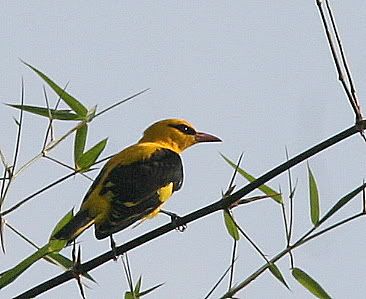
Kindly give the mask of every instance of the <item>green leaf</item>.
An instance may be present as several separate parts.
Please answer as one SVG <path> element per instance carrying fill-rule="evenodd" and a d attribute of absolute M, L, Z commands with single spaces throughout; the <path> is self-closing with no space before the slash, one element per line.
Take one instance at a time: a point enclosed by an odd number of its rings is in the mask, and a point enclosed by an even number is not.
<path fill-rule="evenodd" d="M 60 220 L 58 222 L 52 231 L 51 235 L 49 239 L 50 240 L 52 240 L 53 236 L 61 230 L 66 224 L 72 220 L 73 216 L 73 209 L 72 209 Z"/>
<path fill-rule="evenodd" d="M 287 289 L 290 289 L 283 276 L 278 267 L 273 263 L 269 263 L 269 267 L 268 267 L 270 271 L 280 282 L 284 284 Z"/>
<path fill-rule="evenodd" d="M 234 240 L 238 240 L 240 239 L 240 235 L 237 227 L 233 220 L 232 216 L 228 210 L 224 210 L 223 212 L 225 225 L 227 230 L 230 235 Z"/>
<path fill-rule="evenodd" d="M 141 288 L 142 280 L 142 276 L 140 276 L 135 286 L 134 291 L 135 294 L 139 294 Z"/>
<path fill-rule="evenodd" d="M 142 283 L 142 276 L 140 276 L 136 284 L 133 292 L 129 291 L 125 292 L 125 294 L 124 298 L 127 299 L 139 299 L 145 295 L 149 294 L 150 293 L 156 289 L 162 286 L 164 283 L 159 284 L 151 288 L 141 292 L 140 291 Z"/>
<path fill-rule="evenodd" d="M 127 299 L 139 299 L 137 298 L 136 297 L 133 292 L 128 291 L 127 293 L 126 291 L 124 298 Z"/>
<path fill-rule="evenodd" d="M 80 170 L 87 170 L 93 165 L 96 160 L 100 155 L 104 149 L 107 143 L 107 138 L 101 141 L 93 147 L 81 155 L 80 159 L 77 161 L 77 165 Z"/>
<path fill-rule="evenodd" d="M 297 281 L 310 292 L 315 296 L 318 298 L 325 299 L 329 299 L 331 298 L 326 292 L 316 281 L 303 271 L 301 269 L 297 268 L 293 268 L 292 270 L 292 274 Z"/>
<path fill-rule="evenodd" d="M 140 293 L 139 292 L 139 297 L 141 297 L 145 295 L 150 293 L 156 289 L 162 286 L 163 285 L 165 284 L 163 283 L 161 283 L 155 286 L 150 288 L 150 289 L 143 291 Z"/>
<path fill-rule="evenodd" d="M 43 73 L 34 67 L 24 61 L 22 61 L 24 64 L 30 68 L 40 76 L 56 93 L 75 113 L 82 117 L 86 116 L 88 112 L 87 108 L 79 102 L 79 101 L 64 90 L 55 83 Z"/>
<path fill-rule="evenodd" d="M 273 199 L 277 202 L 281 204 L 283 203 L 283 199 L 281 194 L 273 189 L 265 185 L 261 185 L 258 189 Z M 250 182 L 252 182 L 256 180 L 256 178 L 241 168 L 239 167 L 237 168 L 237 165 L 229 159 L 222 154 L 221 153 L 222 158 L 232 167 L 237 170 L 239 174 L 240 174 L 246 179 Z"/>
<path fill-rule="evenodd" d="M 78 128 L 76 132 L 74 144 L 74 161 L 76 167 L 78 162 L 84 151 L 86 142 L 88 129 L 88 126 L 85 122 L 85 124 Z"/>
<path fill-rule="evenodd" d="M 16 278 L 17 278 L 27 269 L 33 264 L 40 259 L 46 255 L 49 251 L 48 244 L 38 250 L 27 258 L 11 269 L 3 273 L 0 278 L 0 289 L 1 289 L 13 282 Z"/>
<path fill-rule="evenodd" d="M 61 267 L 65 270 L 68 270 L 72 268 L 74 264 L 73 261 L 62 255 L 58 253 L 49 253 L 48 255 L 43 257 L 46 260 L 52 263 Z M 96 283 L 96 282 L 92 276 L 87 273 L 82 273 L 82 277 L 83 276 L 92 281 Z"/>
<path fill-rule="evenodd" d="M 63 249 L 67 244 L 68 240 L 58 239 L 51 239 L 47 245 L 48 247 L 48 252 L 51 253 L 57 253 Z"/>
<path fill-rule="evenodd" d="M 53 119 L 64 120 L 81 120 L 82 118 L 76 114 L 71 112 L 69 111 L 71 110 L 60 110 L 50 109 L 43 107 L 31 106 L 27 105 L 7 104 L 5 105 L 28 112 L 49 118 L 51 113 L 51 115 Z"/>
<path fill-rule="evenodd" d="M 339 210 L 344 206 L 352 199 L 362 191 L 366 187 L 366 183 L 363 184 L 352 191 L 343 197 L 327 212 L 319 222 L 319 224 L 324 222 L 328 219 Z"/>
<path fill-rule="evenodd" d="M 311 220 L 314 225 L 318 225 L 319 219 L 319 198 L 317 184 L 314 176 L 308 164 L 308 168 L 309 186 L 310 208 Z"/>

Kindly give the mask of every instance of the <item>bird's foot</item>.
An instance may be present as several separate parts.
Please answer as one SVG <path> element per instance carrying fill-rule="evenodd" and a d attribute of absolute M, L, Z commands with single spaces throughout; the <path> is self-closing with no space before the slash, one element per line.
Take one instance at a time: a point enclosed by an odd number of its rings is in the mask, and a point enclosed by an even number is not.
<path fill-rule="evenodd" d="M 113 260 L 116 261 L 117 261 L 118 257 L 117 251 L 116 244 L 114 240 L 112 235 L 110 235 L 110 245 L 112 250 L 113 256 Z"/>
<path fill-rule="evenodd" d="M 169 211 L 164 210 L 160 210 L 161 213 L 168 215 L 171 219 L 171 223 L 174 225 L 176 230 L 180 232 L 184 232 L 187 227 L 187 225 L 185 224 L 179 224 L 181 217 L 174 213 Z"/>

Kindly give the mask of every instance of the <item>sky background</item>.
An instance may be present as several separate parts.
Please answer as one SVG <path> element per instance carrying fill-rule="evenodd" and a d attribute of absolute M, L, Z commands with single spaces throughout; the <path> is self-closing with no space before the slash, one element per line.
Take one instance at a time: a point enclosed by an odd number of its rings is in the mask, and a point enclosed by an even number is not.
<path fill-rule="evenodd" d="M 354 116 L 339 83 L 314 1 L 63 1 L 2 1 L 0 5 L 0 55 L 1 59 L 0 102 L 5 103 L 19 103 L 21 77 L 25 78 L 25 104 L 45 106 L 41 79 L 20 62 L 21 58 L 44 72 L 62 86 L 69 82 L 67 90 L 87 106 L 102 109 L 147 87 L 152 89 L 134 100 L 93 121 L 89 131 L 88 147 L 108 136 L 108 145 L 103 155 L 108 156 L 137 141 L 145 128 L 156 120 L 177 117 L 188 119 L 200 130 L 209 132 L 222 138 L 224 143 L 199 145 L 184 153 L 185 179 L 183 189 L 175 195 L 165 208 L 183 215 L 216 201 L 229 182 L 233 170 L 219 156 L 220 152 L 235 160 L 244 151 L 243 168 L 258 176 L 284 161 L 286 146 L 291 156 L 295 155 L 353 124 Z M 165 282 L 163 286 L 146 298 L 203 298 L 230 264 L 232 242 L 224 227 L 222 213 L 219 212 L 190 224 L 184 233 L 172 232 L 134 250 L 129 255 L 135 281 L 142 273 L 144 289 Z M 359 219 L 306 245 L 295 251 L 295 265 L 309 273 L 335 298 L 362 298 L 366 292 L 365 220 Z M 361 184 L 364 177 L 364 143 L 358 135 L 353 137 L 308 160 L 318 181 L 321 209 L 323 214 L 341 197 Z M 49 190 L 6 217 L 7 221 L 39 245 L 45 244 L 56 222 L 73 207 L 78 207 L 90 184 L 84 177 L 77 176 Z M 366 1 L 332 1 L 333 7 L 361 102 L 365 107 L 363 83 L 366 79 L 365 43 L 366 29 Z M 235 209 L 234 214 L 238 222 L 268 256 L 273 256 L 286 246 L 280 207 L 270 199 Z M 39 160 L 16 179 L 5 201 L 5 209 L 70 171 L 45 160 Z M 291 277 L 289 259 L 283 258 L 278 264 L 290 287 L 290 292 L 267 272 L 236 296 L 240 298 L 307 298 L 312 297 Z M 87 282 L 91 289 L 86 290 L 88 298 L 122 298 L 127 286 L 121 263 L 110 262 L 89 273 L 98 281 L 98 285 Z M 295 240 L 311 227 L 309 212 L 306 163 L 302 163 L 293 169 L 293 178 L 298 181 L 295 203 Z M 26 113 L 19 162 L 20 166 L 40 152 L 47 123 L 45 119 Z M 2 291 L 0 298 L 9 298 L 47 279 L 59 274 L 62 270 L 42 260 L 35 264 L 16 281 Z M 262 265 L 264 261 L 243 238 L 239 244 L 238 259 L 235 272 L 235 282 L 240 282 Z M 11 160 L 16 133 L 13 118 L 18 112 L 2 104 L 0 110 L 0 147 L 7 159 Z M 7 255 L 2 255 L 1 271 L 10 268 L 35 251 L 12 232 L 5 229 Z M 86 261 L 108 250 L 109 240 L 97 241 L 91 228 L 79 238 L 82 249 L 82 259 Z M 128 229 L 115 235 L 116 243 L 121 244 L 170 220 L 162 215 L 134 229 Z M 75 280 L 69 282 L 44 294 L 39 298 L 78 298 L 79 291 Z M 72 166 L 72 139 L 68 139 L 50 155 Z M 360 201 L 355 201 L 339 213 L 332 221 L 339 220 L 360 210 Z M 271 181 L 270 185 L 288 194 L 287 176 L 283 175 Z M 60 137 L 72 124 L 57 123 L 56 134 Z M 227 290 L 226 280 L 212 298 L 217 298 Z M 236 184 L 243 187 L 246 181 L 238 177 Z M 49 97 L 53 104 L 57 98 L 49 90 Z M 61 252 L 70 257 L 70 249 Z"/>

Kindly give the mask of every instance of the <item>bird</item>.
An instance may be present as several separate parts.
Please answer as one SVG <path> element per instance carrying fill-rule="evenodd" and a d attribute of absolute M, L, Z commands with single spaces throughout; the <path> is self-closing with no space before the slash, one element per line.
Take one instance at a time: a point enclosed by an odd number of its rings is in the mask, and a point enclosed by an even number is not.
<path fill-rule="evenodd" d="M 189 147 L 198 143 L 211 142 L 221 142 L 220 138 L 210 134 L 196 131 L 191 123 L 182 119 L 173 118 L 158 121 L 147 128 L 138 142 L 124 149 L 109 160 L 101 170 L 86 194 L 79 210 L 69 222 L 54 235 L 52 239 L 67 240 L 68 244 L 75 240 L 80 234 L 93 225 L 95 229 L 95 237 L 100 240 L 110 236 L 112 249 L 116 247 L 113 238 L 113 234 L 126 228 L 138 221 L 152 218 L 161 212 L 163 206 L 173 193 L 181 189 L 184 177 L 182 160 L 180 154 Z M 171 216 L 175 213 L 165 212 Z"/>

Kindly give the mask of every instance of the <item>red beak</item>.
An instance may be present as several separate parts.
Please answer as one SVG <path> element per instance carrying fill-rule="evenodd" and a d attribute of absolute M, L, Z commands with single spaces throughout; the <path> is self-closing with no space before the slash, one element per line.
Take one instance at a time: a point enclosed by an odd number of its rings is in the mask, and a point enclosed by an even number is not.
<path fill-rule="evenodd" d="M 205 142 L 220 142 L 223 141 L 219 138 L 213 135 L 207 134 L 209 133 L 198 132 L 195 134 L 195 138 L 198 143 Z"/>

